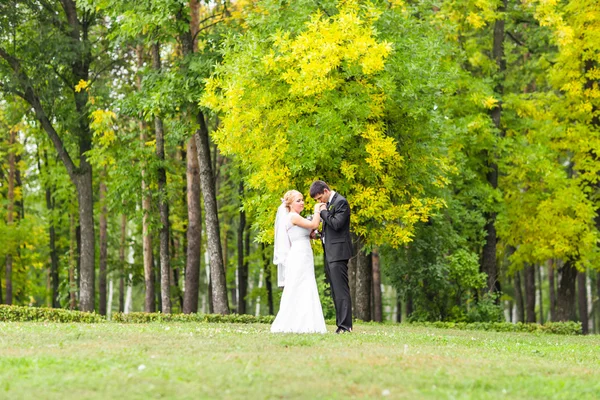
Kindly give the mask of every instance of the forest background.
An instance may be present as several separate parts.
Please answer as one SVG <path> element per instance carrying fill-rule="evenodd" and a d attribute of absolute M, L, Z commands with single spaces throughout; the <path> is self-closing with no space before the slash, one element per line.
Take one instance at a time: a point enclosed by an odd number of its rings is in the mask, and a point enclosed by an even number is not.
<path fill-rule="evenodd" d="M 276 314 L 279 296 L 272 259 L 272 224 L 282 194 L 293 187 L 303 192 L 310 208 L 308 188 L 313 179 L 322 179 L 347 197 L 352 207 L 352 229 L 356 255 L 350 262 L 350 282 L 355 318 L 367 321 L 506 321 L 517 322 L 580 321 L 584 332 L 600 331 L 600 267 L 598 258 L 600 141 L 600 4 L 583 0 L 308 1 L 59 0 L 5 0 L 0 3 L 0 221 L 1 299 L 3 303 L 96 311 L 104 315 L 119 312 Z M 334 316 L 323 278 L 322 251 L 315 243 L 317 278 L 327 317 Z"/>

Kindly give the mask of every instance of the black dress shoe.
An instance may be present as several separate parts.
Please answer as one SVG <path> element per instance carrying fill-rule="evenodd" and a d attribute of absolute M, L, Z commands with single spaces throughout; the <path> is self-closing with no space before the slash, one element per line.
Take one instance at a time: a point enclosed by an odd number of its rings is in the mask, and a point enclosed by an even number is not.
<path fill-rule="evenodd" d="M 350 333 L 351 333 L 351 329 L 349 330 L 347 330 L 343 328 L 339 327 L 336 331 L 335 333 L 337 334 Z"/>

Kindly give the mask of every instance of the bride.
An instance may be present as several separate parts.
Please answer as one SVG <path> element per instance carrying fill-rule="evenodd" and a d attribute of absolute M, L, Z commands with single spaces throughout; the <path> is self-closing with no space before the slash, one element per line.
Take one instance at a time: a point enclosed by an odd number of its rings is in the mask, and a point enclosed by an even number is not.
<path fill-rule="evenodd" d="M 278 285 L 284 288 L 281 299 L 279 311 L 271 327 L 271 332 L 310 333 L 323 333 L 327 332 L 316 283 L 314 271 L 314 260 L 309 236 L 310 232 L 318 227 L 320 222 L 319 209 L 322 203 L 316 203 L 312 220 L 301 217 L 299 213 L 305 208 L 302 194 L 294 189 L 286 193 L 278 210 L 275 223 L 274 263 L 278 265 Z"/>

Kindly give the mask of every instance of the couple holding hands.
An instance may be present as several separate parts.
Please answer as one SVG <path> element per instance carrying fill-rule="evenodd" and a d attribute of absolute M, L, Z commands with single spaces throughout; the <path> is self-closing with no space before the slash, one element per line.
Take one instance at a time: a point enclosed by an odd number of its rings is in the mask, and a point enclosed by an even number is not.
<path fill-rule="evenodd" d="M 323 181 L 314 181 L 310 188 L 310 196 L 317 201 L 312 218 L 304 218 L 300 214 L 304 209 L 304 202 L 302 194 L 294 189 L 286 193 L 278 209 L 275 223 L 274 262 L 278 267 L 278 286 L 283 287 L 279 311 L 271 327 L 271 332 L 306 333 L 327 333 L 314 272 L 314 258 L 310 240 L 316 238 L 316 230 L 322 222 L 320 239 L 325 253 L 325 267 L 326 277 L 331 287 L 331 292 L 336 312 L 337 333 L 352 332 L 352 311 L 348 275 L 348 262 L 353 252 L 350 234 L 350 208 L 346 199 L 334 191 Z"/>

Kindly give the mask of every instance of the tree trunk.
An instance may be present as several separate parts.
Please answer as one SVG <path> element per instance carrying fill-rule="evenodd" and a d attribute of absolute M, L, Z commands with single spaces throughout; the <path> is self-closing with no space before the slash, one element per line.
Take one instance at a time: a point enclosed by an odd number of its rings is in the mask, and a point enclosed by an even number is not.
<path fill-rule="evenodd" d="M 214 312 L 220 314 L 228 314 L 229 312 L 225 274 L 220 239 L 220 234 L 214 177 L 211 164 L 208 131 L 202 111 L 198 111 L 197 119 L 200 127 L 194 135 L 197 147 L 200 171 L 201 189 L 203 197 L 205 209 L 205 216 L 207 236 L 207 244 L 210 260 L 212 297 Z"/>
<path fill-rule="evenodd" d="M 272 289 L 271 270 L 271 266 L 270 259 L 266 253 L 266 247 L 263 242 L 261 245 L 262 249 L 263 260 L 265 275 L 264 273 L 265 279 L 265 285 L 267 292 L 268 310 L 269 316 L 274 314 L 273 302 Z"/>
<path fill-rule="evenodd" d="M 549 289 L 550 317 L 551 321 L 557 321 L 556 310 L 556 295 L 555 274 L 554 261 L 549 259 L 548 264 L 548 273 Z"/>
<path fill-rule="evenodd" d="M 165 154 L 164 147 L 164 131 L 162 119 L 158 116 L 154 117 L 156 147 L 156 155 L 161 165 L 158 169 L 157 173 L 159 202 L 159 208 L 161 225 L 160 232 L 160 253 L 159 251 L 161 278 L 161 293 L 162 313 L 167 314 L 171 314 L 170 283 L 170 272 L 169 233 L 169 208 L 166 189 L 166 171 L 164 167 Z M 160 53 L 160 48 L 159 43 L 152 44 L 152 64 L 155 71 L 160 72 L 161 68 Z"/>
<path fill-rule="evenodd" d="M 237 297 L 237 292 L 238 288 L 237 281 L 237 270 L 234 270 L 234 284 L 230 287 L 231 303 L 231 312 L 237 313 L 237 306 L 238 302 Z M 227 228 L 223 234 L 223 242 L 222 246 L 223 250 L 223 264 L 225 268 L 225 274 L 227 277 L 228 259 L 228 245 L 229 231 Z"/>
<path fill-rule="evenodd" d="M 350 259 L 348 263 L 348 271 L 350 294 L 353 304 L 356 300 L 356 287 L 357 265 L 357 261 L 358 257 L 357 256 L 359 251 L 358 246 L 359 240 L 357 236 L 351 233 L 352 244 L 353 248 L 353 253 L 355 256 Z"/>
<path fill-rule="evenodd" d="M 74 214 L 70 214 L 70 241 L 69 264 L 69 308 L 73 311 L 76 307 L 76 293 L 77 289 L 75 276 L 75 272 L 77 261 L 77 254 L 76 235 L 77 237 L 76 228 Z"/>
<path fill-rule="evenodd" d="M 245 300 L 247 292 L 247 271 L 245 271 L 246 265 L 244 259 L 244 236 L 246 225 L 246 216 L 243 207 L 239 213 L 239 222 L 237 238 L 238 258 L 238 268 L 237 272 L 238 282 L 238 305 L 237 310 L 238 314 L 246 314 L 246 304 Z M 240 200 L 242 199 L 244 190 L 243 186 L 243 182 L 240 182 L 239 189 Z"/>
<path fill-rule="evenodd" d="M 51 269 L 50 273 L 51 277 L 52 303 L 52 307 L 56 308 L 60 308 L 59 293 L 59 263 L 57 250 L 56 243 L 56 232 L 54 224 L 54 219 L 50 217 L 49 230 L 49 244 L 51 264 Z M 49 190 L 46 191 L 47 202 L 51 195 L 50 194 Z"/>
<path fill-rule="evenodd" d="M 172 267 L 170 269 L 171 272 L 170 277 L 171 287 L 171 293 L 174 293 L 177 297 L 179 301 L 179 312 L 181 313 L 183 309 L 183 293 L 179 286 L 180 283 L 181 271 L 180 267 L 173 262 L 171 262 Z M 182 251 L 182 242 L 185 242 L 180 232 L 173 231 L 175 232 L 170 232 L 171 260 L 175 261 L 183 258 Z M 184 188 L 183 193 L 186 193 L 186 188 Z"/>
<path fill-rule="evenodd" d="M 379 253 L 376 247 L 371 254 L 372 259 L 373 279 L 373 320 L 377 322 L 382 322 L 382 298 L 381 287 L 380 264 L 380 258 Z"/>
<path fill-rule="evenodd" d="M 252 288 L 249 289 L 249 268 L 250 246 L 250 232 L 249 225 L 250 224 L 246 223 L 245 235 L 244 248 L 244 252 L 245 258 L 244 256 L 243 274 L 240 278 L 240 281 L 244 282 L 244 290 L 243 297 L 240 297 L 246 308 L 247 308 L 247 301 L 246 297 L 247 297 L 248 290 L 252 291 Z"/>
<path fill-rule="evenodd" d="M 560 268 L 559 273 L 560 276 L 557 296 L 556 313 L 557 321 L 567 321 L 574 320 L 576 315 L 575 310 L 575 286 L 577 271 L 573 261 L 569 260 Z"/>
<path fill-rule="evenodd" d="M 486 223 L 485 227 L 486 235 L 486 240 L 483 249 L 481 260 L 481 270 L 487 274 L 487 290 L 490 292 L 497 292 L 501 291 L 497 266 L 496 255 L 496 251 L 497 237 L 495 225 L 497 212 L 485 212 Z M 492 56 L 497 65 L 499 77 L 495 90 L 500 97 L 503 93 L 503 74 L 506 68 L 504 53 L 505 23 L 505 19 L 501 18 L 495 21 L 493 36 L 493 43 Z M 498 165 L 492 152 L 488 152 L 488 167 L 487 180 L 491 187 L 495 189 L 498 187 Z M 502 102 L 499 102 L 498 106 L 491 110 L 490 114 L 496 128 L 499 132 L 500 136 L 504 136 L 501 124 Z M 504 11 L 506 10 L 507 0 L 502 0 L 501 4 L 498 8 L 499 15 L 504 15 Z"/>
<path fill-rule="evenodd" d="M 600 271 L 596 271 L 596 295 L 595 308 L 594 306 L 595 311 L 595 315 L 596 319 L 595 323 L 596 329 L 595 333 L 597 334 L 600 333 Z"/>
<path fill-rule="evenodd" d="M 406 315 L 407 319 L 409 319 L 414 311 L 413 296 L 412 294 L 408 294 L 407 296 L 406 303 Z"/>
<path fill-rule="evenodd" d="M 14 222 L 15 194 L 15 185 L 16 165 L 15 154 L 16 130 L 11 128 L 9 138 L 8 161 L 8 182 L 7 205 L 7 227 L 10 229 Z M 11 247 L 7 255 L 6 254 L 5 275 L 5 302 L 7 305 L 11 305 L 13 301 L 12 272 L 13 264 L 12 252 L 15 250 Z"/>
<path fill-rule="evenodd" d="M 526 265 L 524 270 L 525 278 L 525 291 L 526 313 L 526 323 L 536 323 L 535 304 L 535 295 L 536 291 L 535 284 L 535 270 L 533 265 Z"/>
<path fill-rule="evenodd" d="M 59 293 L 59 266 L 58 253 L 56 245 L 56 232 L 53 211 L 55 207 L 55 202 L 52 196 L 51 186 L 46 182 L 45 193 L 46 206 L 49 214 L 48 222 L 49 220 L 49 245 L 51 266 L 50 267 L 51 293 L 51 304 L 53 308 L 60 308 Z M 46 153 L 44 150 L 44 163 L 48 169 L 48 158 Z M 41 164 L 38 158 L 38 168 L 41 175 L 42 171 Z"/>
<path fill-rule="evenodd" d="M 152 249 L 152 235 L 149 228 L 150 222 L 149 222 L 151 211 L 151 196 L 147 188 L 147 165 L 145 161 L 140 162 L 142 180 L 141 184 L 142 194 L 142 209 L 143 213 L 142 222 L 142 239 L 143 259 L 144 273 L 145 295 L 144 308 L 145 312 L 155 312 L 156 308 L 155 293 L 155 277 L 153 264 L 154 264 Z M 142 148 L 145 148 L 147 140 L 147 125 L 143 122 L 139 122 L 140 132 L 140 144 Z M 140 70 L 143 66 L 143 48 L 141 44 L 136 47 L 137 65 Z M 138 91 L 141 91 L 141 76 L 137 75 L 136 80 Z"/>
<path fill-rule="evenodd" d="M 102 179 L 99 185 L 99 199 L 101 207 L 101 211 L 99 219 L 99 244 L 100 248 L 99 261 L 99 315 L 106 315 L 107 301 L 107 285 L 106 281 L 107 277 L 107 248 L 108 244 L 107 231 L 107 219 L 108 213 L 106 203 L 106 198 L 107 188 L 105 183 Z"/>
<path fill-rule="evenodd" d="M 514 289 L 515 293 L 516 313 L 516 322 L 524 322 L 525 318 L 525 310 L 524 299 L 522 290 L 520 273 L 518 270 L 514 275 Z"/>
<path fill-rule="evenodd" d="M 363 249 L 363 241 L 361 237 L 358 247 L 357 260 L 356 285 L 356 295 L 355 304 L 353 304 L 356 318 L 365 321 L 371 321 L 371 306 L 370 302 L 372 283 L 372 265 L 369 258 L 365 253 Z"/>
<path fill-rule="evenodd" d="M 586 276 L 586 272 L 577 271 L 577 280 L 578 302 L 579 319 L 580 319 L 582 326 L 582 334 L 589 334 L 589 318 L 588 314 L 587 293 Z"/>
<path fill-rule="evenodd" d="M 79 142 L 79 167 L 73 171 L 76 178 L 74 182 L 78 192 L 80 237 L 79 270 L 78 278 L 80 282 L 79 306 L 81 311 L 93 312 L 95 308 L 95 237 L 94 204 L 92 177 L 92 167 L 86 155 L 92 148 L 92 134 L 89 124 L 88 93 L 85 89 L 75 93 L 75 104 L 78 116 L 77 130 Z M 73 63 L 73 74 L 77 82 L 89 80 L 89 73 L 91 54 L 91 46 L 87 39 L 87 26 L 81 26 L 82 31 L 81 42 L 84 53 L 80 56 L 83 58 Z"/>
<path fill-rule="evenodd" d="M 539 316 L 540 316 L 539 322 L 540 324 L 544 324 L 543 305 L 543 296 L 542 285 L 543 287 L 542 268 L 544 268 L 540 265 L 536 266 L 536 267 L 538 287 L 539 303 L 538 301 L 539 312 Z"/>
<path fill-rule="evenodd" d="M 187 179 L 187 197 L 188 217 L 187 242 L 187 248 L 184 301 L 183 313 L 198 313 L 199 282 L 201 261 L 201 242 L 202 226 L 201 213 L 199 168 L 198 166 L 196 145 L 194 139 L 190 138 L 187 145 L 187 169 L 186 173 Z"/>
<path fill-rule="evenodd" d="M 402 302 L 400 296 L 397 295 L 397 307 L 396 321 L 397 323 L 401 323 L 402 321 Z"/>
<path fill-rule="evenodd" d="M 125 312 L 125 276 L 126 272 L 125 263 L 125 249 L 126 233 L 127 219 L 125 214 L 121 214 L 120 234 L 119 259 L 119 312 Z"/>

